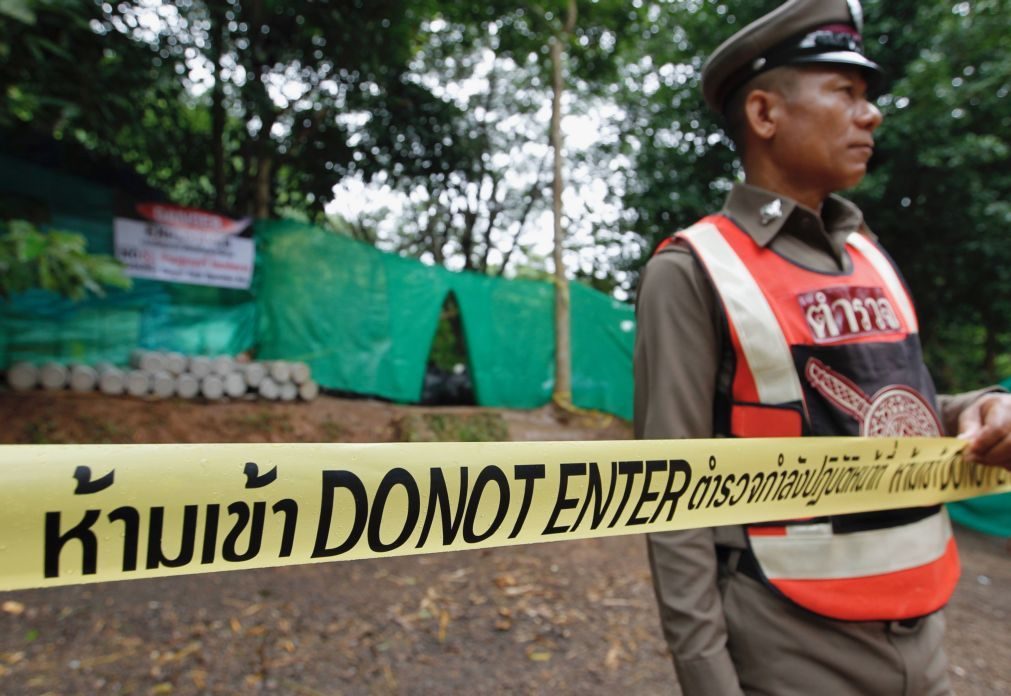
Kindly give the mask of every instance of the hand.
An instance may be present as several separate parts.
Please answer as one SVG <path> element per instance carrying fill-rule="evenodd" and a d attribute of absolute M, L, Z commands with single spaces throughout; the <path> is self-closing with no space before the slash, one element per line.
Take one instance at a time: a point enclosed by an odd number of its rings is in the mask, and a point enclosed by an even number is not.
<path fill-rule="evenodd" d="M 989 393 L 981 397 L 968 406 L 959 416 L 959 438 L 970 441 L 965 453 L 966 460 L 999 467 L 1011 470 L 1011 394 L 1003 393 Z"/>

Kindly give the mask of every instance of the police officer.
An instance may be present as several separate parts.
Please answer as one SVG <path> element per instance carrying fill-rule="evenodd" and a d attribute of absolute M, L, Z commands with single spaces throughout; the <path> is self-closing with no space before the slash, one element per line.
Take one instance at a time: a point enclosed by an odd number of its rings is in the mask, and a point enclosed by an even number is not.
<path fill-rule="evenodd" d="M 734 186 L 722 211 L 673 236 L 646 266 L 639 292 L 635 368 L 635 428 L 639 438 L 959 434 L 970 440 L 968 455 L 989 464 L 1011 467 L 1011 397 L 995 390 L 938 398 L 923 363 L 914 306 L 896 269 L 865 225 L 860 209 L 834 192 L 852 187 L 864 177 L 882 115 L 868 97 L 881 80 L 881 69 L 862 52 L 862 11 L 857 0 L 791 0 L 732 36 L 717 49 L 703 67 L 702 88 L 707 104 L 722 115 L 742 161 L 746 182 Z M 855 695 L 879 694 L 930 695 L 950 693 L 942 644 L 942 609 L 958 581 L 958 558 L 947 515 L 940 506 L 651 535 L 648 547 L 664 632 L 684 694 Z"/>

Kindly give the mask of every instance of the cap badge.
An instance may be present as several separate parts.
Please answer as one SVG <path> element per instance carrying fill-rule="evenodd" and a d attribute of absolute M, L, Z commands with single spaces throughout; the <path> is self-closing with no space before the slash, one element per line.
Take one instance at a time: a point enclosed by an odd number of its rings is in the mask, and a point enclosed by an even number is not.
<path fill-rule="evenodd" d="M 860 0 L 846 0 L 855 26 L 858 31 L 862 33 L 863 29 L 863 12 Z"/>
<path fill-rule="evenodd" d="M 760 208 L 760 221 L 762 225 L 767 225 L 783 216 L 782 202 L 778 198 L 770 202 Z"/>

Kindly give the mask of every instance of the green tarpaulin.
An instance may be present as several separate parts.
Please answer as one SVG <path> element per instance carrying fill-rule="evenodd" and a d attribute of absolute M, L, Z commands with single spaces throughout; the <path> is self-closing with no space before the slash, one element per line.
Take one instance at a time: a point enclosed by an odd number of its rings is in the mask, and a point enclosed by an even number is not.
<path fill-rule="evenodd" d="M 257 299 L 259 357 L 295 359 L 308 361 L 318 382 L 328 387 L 382 396 L 400 401 L 417 401 L 441 308 L 450 292 L 457 299 L 477 401 L 482 405 L 525 408 L 540 406 L 550 400 L 554 379 L 553 285 L 547 282 L 503 279 L 468 273 L 454 273 L 389 254 L 308 225 L 287 221 L 257 223 L 258 260 L 255 289 Z M 572 282 L 573 397 L 575 404 L 631 417 L 631 363 L 634 321 L 632 308 L 591 289 Z"/>

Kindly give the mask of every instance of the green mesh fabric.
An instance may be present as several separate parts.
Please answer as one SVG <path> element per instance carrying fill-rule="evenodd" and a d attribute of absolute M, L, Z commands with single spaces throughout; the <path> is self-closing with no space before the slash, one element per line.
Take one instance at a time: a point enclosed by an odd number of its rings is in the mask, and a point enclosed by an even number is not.
<path fill-rule="evenodd" d="M 632 418 L 632 365 L 635 330 L 635 319 L 633 307 L 580 284 L 570 282 L 573 388 L 573 400 L 576 405 L 617 414 L 627 419 Z"/>
<path fill-rule="evenodd" d="M 180 302 L 174 299 L 170 284 L 135 279 L 133 289 L 125 292 L 112 291 L 105 297 L 73 302 L 44 291 L 30 291 L 0 305 L 0 364 L 5 366 L 18 361 L 42 362 L 46 361 L 125 364 L 134 348 L 178 351 L 188 354 L 233 355 L 251 348 L 255 338 L 255 303 L 247 296 L 243 301 L 217 304 Z"/>
<path fill-rule="evenodd" d="M 447 288 L 443 272 L 400 258 L 311 226 L 290 221 L 266 221 L 256 224 L 258 255 L 255 286 L 258 305 L 258 358 L 300 360 L 309 364 L 315 380 L 325 387 L 374 395 L 400 401 L 417 401 L 420 394 L 427 357 Z"/>
<path fill-rule="evenodd" d="M 130 352 L 140 343 L 140 319 L 143 312 L 142 294 L 115 293 L 102 300 L 89 300 L 75 303 L 43 291 L 32 291 L 18 296 L 0 306 L 0 358 L 4 367 L 19 360 L 40 363 L 47 361 L 93 363 L 105 361 L 120 364 L 127 362 Z"/>
<path fill-rule="evenodd" d="M 1011 493 L 1000 494 L 980 497 L 949 504 L 949 512 L 953 520 L 978 531 L 1002 537 L 1011 537 Z"/>
<path fill-rule="evenodd" d="M 550 398 L 554 380 L 554 364 L 553 289 L 548 283 L 525 280 L 510 281 L 473 274 L 457 274 L 453 279 L 454 289 L 460 309 L 462 326 L 478 403 L 516 408 L 530 408 L 545 404 Z"/>

